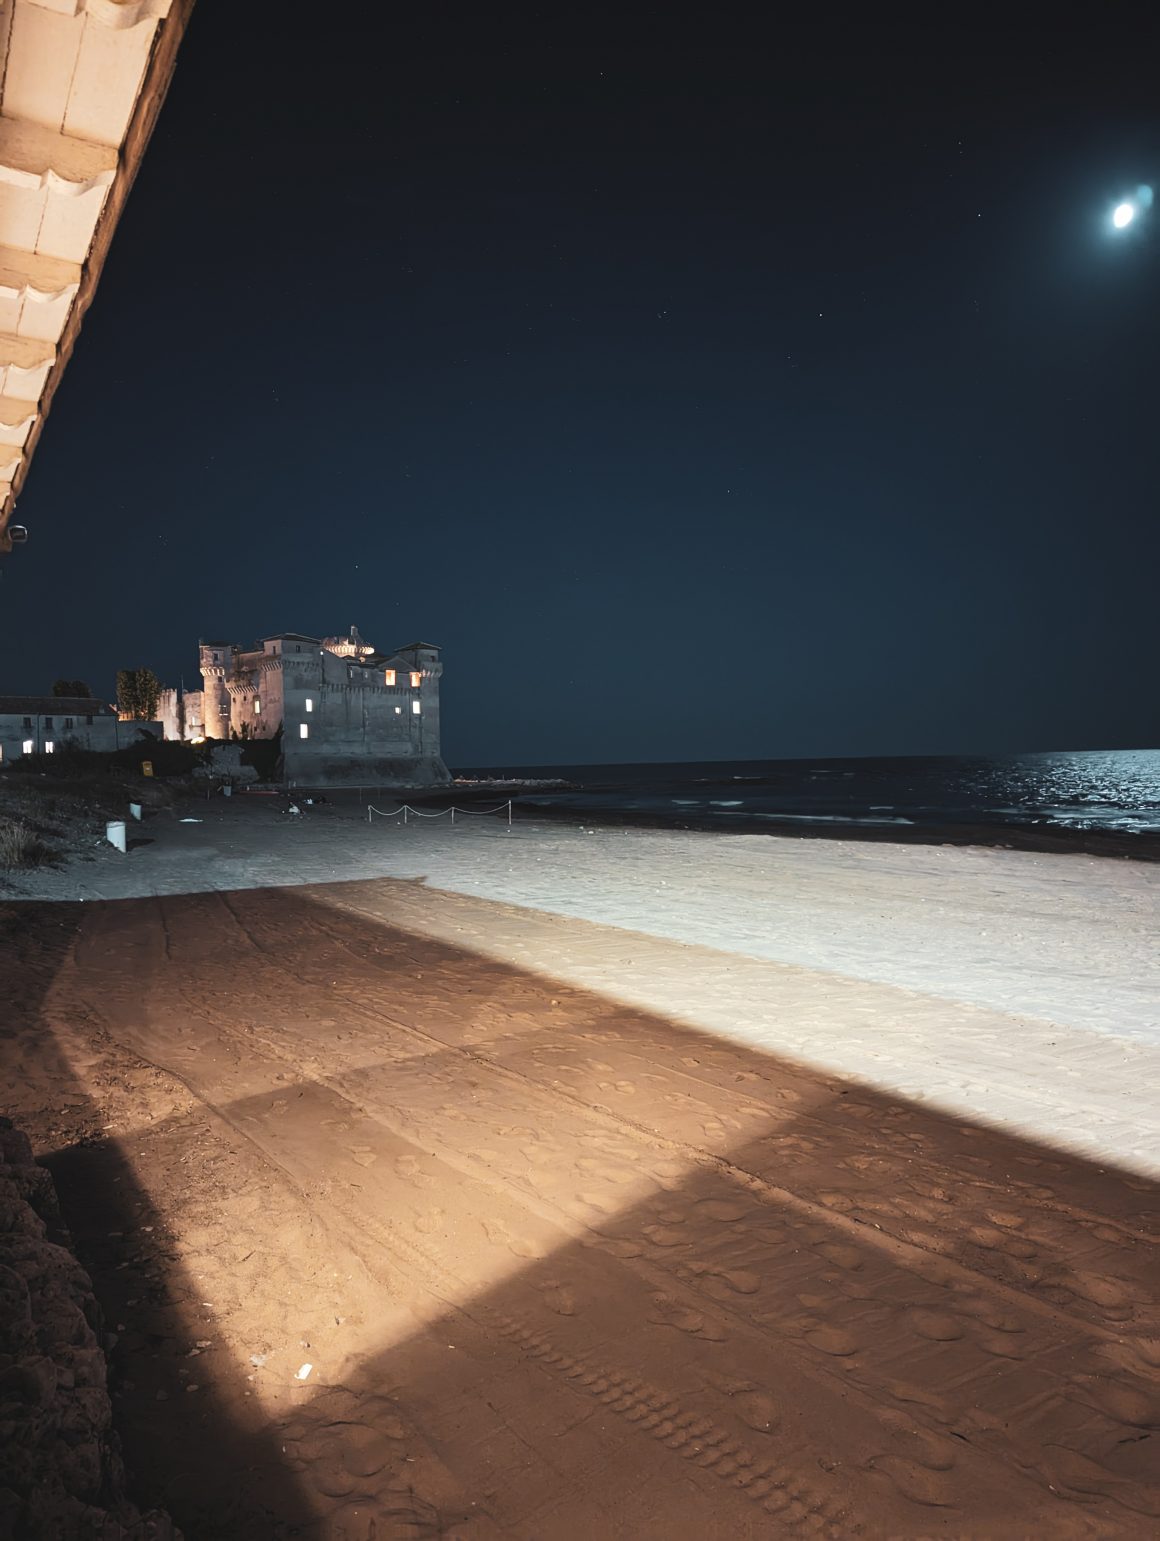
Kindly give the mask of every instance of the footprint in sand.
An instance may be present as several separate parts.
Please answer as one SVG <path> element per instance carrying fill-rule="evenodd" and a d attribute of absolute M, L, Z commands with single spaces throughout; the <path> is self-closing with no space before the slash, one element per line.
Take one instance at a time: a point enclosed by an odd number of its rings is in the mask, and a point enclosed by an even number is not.
<path fill-rule="evenodd" d="M 430 1186 L 434 1179 L 422 1171 L 418 1159 L 411 1155 L 402 1155 L 397 1157 L 394 1164 L 396 1173 L 402 1178 L 414 1186 L 422 1188 Z"/>
<path fill-rule="evenodd" d="M 1114 1278 L 1094 1273 L 1079 1271 L 1073 1273 L 1064 1281 L 1065 1287 L 1084 1300 L 1100 1306 L 1110 1313 L 1127 1314 L 1127 1307 L 1147 1301 L 1147 1296 Z"/>
<path fill-rule="evenodd" d="M 620 1206 L 609 1200 L 606 1196 L 588 1192 L 578 1192 L 575 1196 L 578 1203 L 594 1210 L 600 1214 L 610 1216 L 619 1213 Z"/>
<path fill-rule="evenodd" d="M 949 1471 L 955 1466 L 957 1453 L 954 1441 L 916 1426 L 913 1414 L 898 1408 L 885 1407 L 877 1410 L 878 1419 L 892 1431 L 897 1449 L 890 1454 L 911 1460 L 930 1471 Z"/>
<path fill-rule="evenodd" d="M 614 1166 L 596 1157 L 582 1156 L 576 1161 L 576 1168 L 586 1176 L 619 1185 L 631 1184 L 635 1178 L 634 1172 L 627 1168 Z"/>
<path fill-rule="evenodd" d="M 668 1296 L 660 1294 L 653 1297 L 649 1320 L 659 1325 L 671 1327 L 707 1341 L 718 1342 L 725 1341 L 728 1336 L 725 1326 L 718 1320 L 698 1310 L 690 1308 Z"/>
<path fill-rule="evenodd" d="M 696 1206 L 695 1212 L 697 1216 L 703 1216 L 711 1220 L 730 1223 L 740 1220 L 752 1211 L 752 1205 L 745 1202 L 731 1199 L 718 1199 L 712 1198 L 699 1201 Z"/>
<path fill-rule="evenodd" d="M 865 1254 L 854 1245 L 840 1242 L 826 1242 L 816 1248 L 819 1255 L 828 1261 L 845 1270 L 854 1271 L 861 1269 L 865 1262 Z"/>
<path fill-rule="evenodd" d="M 688 1234 L 683 1230 L 674 1227 L 657 1224 L 650 1224 L 643 1227 L 641 1233 L 656 1246 L 666 1248 L 676 1247 L 683 1244 L 690 1239 Z"/>
<path fill-rule="evenodd" d="M 956 1341 L 964 1336 L 964 1327 L 962 1321 L 951 1313 L 930 1309 L 912 1309 L 907 1313 L 912 1326 L 918 1335 L 930 1341 L 943 1342 Z"/>
<path fill-rule="evenodd" d="M 577 1309 L 574 1294 L 564 1282 L 552 1279 L 538 1283 L 536 1287 L 540 1290 L 549 1309 L 562 1316 L 570 1317 L 576 1314 Z"/>
<path fill-rule="evenodd" d="M 730 1400 L 731 1409 L 746 1426 L 757 1432 L 771 1435 L 777 1428 L 781 1420 L 774 1397 L 751 1381 L 711 1376 L 710 1382 Z"/>
<path fill-rule="evenodd" d="M 631 1258 L 641 1256 L 644 1250 L 639 1244 L 622 1238 L 611 1238 L 596 1236 L 589 1240 L 584 1240 L 582 1244 L 595 1246 L 614 1257 L 621 1258 Z"/>
<path fill-rule="evenodd" d="M 819 1202 L 826 1207 L 844 1213 L 855 1207 L 854 1200 L 844 1193 L 834 1190 L 819 1190 L 816 1196 Z"/>
<path fill-rule="evenodd" d="M 363 1168 L 371 1166 L 377 1159 L 377 1154 L 372 1148 L 364 1146 L 350 1148 L 350 1158 Z"/>
<path fill-rule="evenodd" d="M 946 1478 L 917 1462 L 902 1456 L 886 1454 L 873 1458 L 867 1465 L 868 1471 L 889 1481 L 900 1494 L 911 1502 L 922 1506 L 948 1508 L 954 1507 Z"/>
<path fill-rule="evenodd" d="M 816 1349 L 836 1357 L 847 1357 L 857 1352 L 859 1346 L 856 1339 L 849 1333 L 838 1327 L 828 1324 L 822 1324 L 807 1331 L 804 1335 L 805 1341 Z"/>
<path fill-rule="evenodd" d="M 488 1241 L 494 1245 L 504 1247 L 516 1257 L 531 1260 L 539 1260 L 546 1256 L 546 1250 L 530 1238 L 515 1236 L 500 1222 L 484 1220 L 482 1224 Z"/>
<path fill-rule="evenodd" d="M 728 1293 L 750 1295 L 757 1293 L 761 1287 L 761 1277 L 754 1271 L 743 1269 L 722 1269 L 699 1263 L 691 1263 L 688 1270 L 692 1274 L 704 1277 L 706 1287 L 725 1299 Z"/>
<path fill-rule="evenodd" d="M 1077 1394 L 1076 1399 L 1103 1412 L 1123 1424 L 1147 1430 L 1160 1428 L 1160 1399 L 1149 1388 L 1128 1385 L 1091 1377 L 1077 1377 L 1073 1382 Z"/>
<path fill-rule="evenodd" d="M 422 1234 L 432 1234 L 442 1227 L 444 1214 L 441 1209 L 436 1208 L 416 1216 L 413 1222 L 415 1229 Z"/>

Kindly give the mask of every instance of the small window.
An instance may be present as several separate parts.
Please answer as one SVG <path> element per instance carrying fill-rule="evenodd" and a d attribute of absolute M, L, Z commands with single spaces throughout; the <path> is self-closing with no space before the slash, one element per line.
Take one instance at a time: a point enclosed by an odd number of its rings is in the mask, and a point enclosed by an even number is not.
<path fill-rule="evenodd" d="M 306 698 L 305 703 L 305 709 L 307 713 L 312 713 L 314 705 L 312 698 Z"/>
<path fill-rule="evenodd" d="M 64 726 L 65 732 L 74 729 L 74 719 L 70 717 L 66 717 L 64 721 Z"/>
<path fill-rule="evenodd" d="M 396 715 L 402 715 L 402 707 L 396 704 L 395 711 Z"/>
<path fill-rule="evenodd" d="M 214 652 L 212 655 L 212 660 L 215 664 L 220 661 L 218 652 Z"/>
<path fill-rule="evenodd" d="M 52 729 L 53 725 L 53 716 L 46 716 L 44 719 L 44 725 L 46 729 Z"/>
<path fill-rule="evenodd" d="M 46 740 L 44 748 L 44 752 L 51 755 L 54 751 L 54 741 L 50 740 Z"/>
<path fill-rule="evenodd" d="M 24 716 L 22 726 L 25 731 L 31 731 L 33 724 L 30 716 Z"/>
<path fill-rule="evenodd" d="M 384 673 L 384 682 L 386 686 L 391 687 L 395 686 L 396 682 L 396 671 L 393 669 L 387 669 Z"/>
<path fill-rule="evenodd" d="M 25 739 L 22 743 L 22 753 L 26 755 L 31 755 L 34 751 L 34 741 L 31 739 Z"/>
<path fill-rule="evenodd" d="M 301 648 L 299 644 L 295 644 L 294 649 L 295 653 L 298 654 L 301 652 Z"/>
<path fill-rule="evenodd" d="M 261 710 L 261 703 L 259 699 L 255 699 L 253 709 L 255 714 L 260 714 Z"/>
<path fill-rule="evenodd" d="M 412 711 L 414 715 L 419 715 L 421 711 L 421 702 L 415 699 L 412 703 Z"/>
<path fill-rule="evenodd" d="M 86 715 L 86 726 L 92 727 L 93 723 L 93 717 L 90 713 L 90 715 Z"/>
<path fill-rule="evenodd" d="M 304 722 L 299 725 L 299 732 L 300 738 L 304 740 L 309 737 L 309 726 Z"/>
<path fill-rule="evenodd" d="M 412 688 L 419 688 L 421 684 L 421 672 L 411 672 L 410 677 L 410 683 Z"/>

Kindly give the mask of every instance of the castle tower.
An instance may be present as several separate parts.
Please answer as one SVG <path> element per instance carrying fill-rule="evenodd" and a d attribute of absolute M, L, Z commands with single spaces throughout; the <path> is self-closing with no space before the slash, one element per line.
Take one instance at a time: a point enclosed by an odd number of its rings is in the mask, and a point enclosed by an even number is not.
<path fill-rule="evenodd" d="M 202 641 L 199 645 L 200 670 L 203 681 L 204 734 L 207 738 L 223 741 L 229 741 L 231 725 L 231 700 L 225 681 L 232 669 L 235 647 L 231 644 Z"/>

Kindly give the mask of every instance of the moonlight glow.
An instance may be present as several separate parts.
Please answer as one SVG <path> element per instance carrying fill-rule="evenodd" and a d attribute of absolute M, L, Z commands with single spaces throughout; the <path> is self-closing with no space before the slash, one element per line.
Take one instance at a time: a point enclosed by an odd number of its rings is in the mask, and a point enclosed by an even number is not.
<path fill-rule="evenodd" d="M 1132 222 L 1136 215 L 1137 210 L 1134 204 L 1130 202 L 1122 202 L 1115 207 L 1112 217 L 1114 226 L 1118 229 L 1124 229 Z"/>

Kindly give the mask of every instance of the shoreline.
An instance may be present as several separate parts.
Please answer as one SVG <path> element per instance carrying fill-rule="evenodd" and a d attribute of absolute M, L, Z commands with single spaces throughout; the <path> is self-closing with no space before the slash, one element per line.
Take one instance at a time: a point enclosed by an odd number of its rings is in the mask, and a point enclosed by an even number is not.
<path fill-rule="evenodd" d="M 519 792 L 509 788 L 457 788 L 396 794 L 401 799 L 410 799 L 413 806 L 438 807 L 512 800 L 513 817 L 521 821 L 538 820 L 608 828 L 618 827 L 732 835 L 761 835 L 800 840 L 826 840 L 1005 849 L 1042 853 L 1075 854 L 1154 862 L 1160 861 L 1160 835 L 1135 835 L 1113 830 L 1085 830 L 1022 824 L 1007 825 L 942 823 L 871 823 L 827 817 L 825 822 L 811 822 L 811 816 L 740 813 L 727 816 L 667 815 L 659 810 L 591 808 L 522 801 Z"/>

